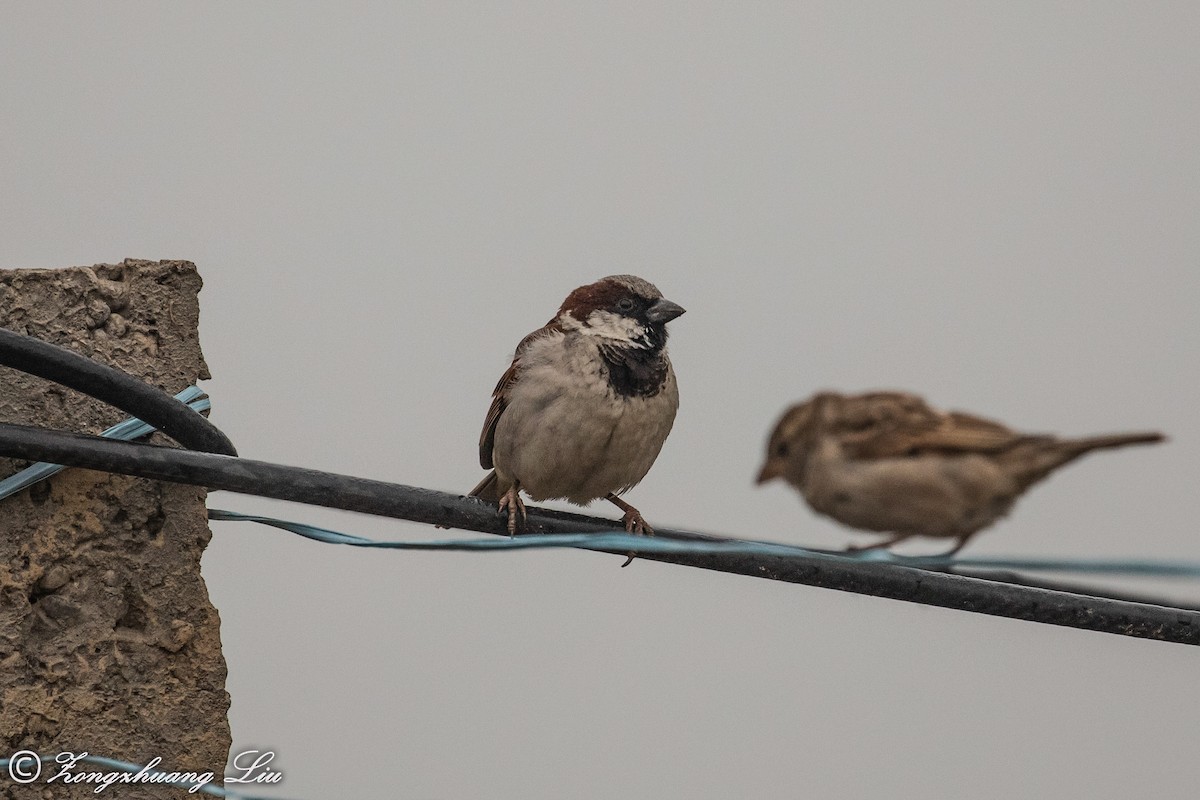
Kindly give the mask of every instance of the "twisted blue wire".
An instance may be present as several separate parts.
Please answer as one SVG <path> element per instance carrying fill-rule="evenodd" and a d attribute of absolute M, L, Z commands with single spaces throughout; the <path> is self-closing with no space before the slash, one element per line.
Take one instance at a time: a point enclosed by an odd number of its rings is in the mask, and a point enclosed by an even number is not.
<path fill-rule="evenodd" d="M 881 550 L 839 553 L 768 542 L 749 540 L 694 541 L 636 536 L 620 532 L 563 534 L 431 541 L 379 541 L 306 524 L 262 516 L 212 509 L 209 518 L 220 521 L 251 521 L 282 529 L 320 542 L 381 549 L 487 552 L 569 547 L 659 553 L 706 554 L 725 553 L 865 561 L 939 570 L 952 566 L 960 568 L 1157 577 L 1200 578 L 1200 563 L 1143 559 L 1064 559 L 1008 557 L 982 558 L 957 558 L 942 556 L 904 556 Z M 40 462 L 0 482 L 0 500 L 62 470 L 63 466 Z M 155 429 L 140 420 L 128 419 L 103 432 L 102 436 L 117 439 L 134 439 L 150 433 Z M 202 390 L 192 385 L 175 396 L 198 412 L 208 411 L 211 403 Z"/>
<path fill-rule="evenodd" d="M 219 521 L 251 521 L 285 530 L 316 541 L 360 547 L 405 550 L 484 551 L 509 551 L 550 548 L 608 549 L 644 553 L 708 554 L 721 553 L 864 561 L 930 569 L 950 566 L 981 569 L 999 569 L 1167 577 L 1200 577 L 1200 563 L 1131 559 L 1041 559 L 1008 557 L 986 558 L 957 558 L 942 556 L 903 556 L 884 551 L 869 551 L 834 553 L 778 543 L 750 540 L 699 541 L 657 538 L 621 533 L 571 533 L 470 539 L 410 541 L 379 541 L 303 523 L 210 508 L 209 519 Z"/>

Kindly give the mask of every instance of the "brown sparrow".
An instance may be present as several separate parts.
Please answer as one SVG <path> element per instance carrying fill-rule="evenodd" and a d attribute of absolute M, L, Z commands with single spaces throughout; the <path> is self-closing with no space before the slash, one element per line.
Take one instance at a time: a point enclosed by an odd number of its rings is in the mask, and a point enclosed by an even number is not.
<path fill-rule="evenodd" d="M 957 538 L 957 543 L 946 555 L 956 553 L 977 533 L 1007 514 L 1021 494 L 1061 466 L 1092 450 L 1164 441 L 1160 433 L 1129 433 L 1074 439 L 1016 433 L 999 423 L 964 413 L 936 411 L 915 395 L 896 392 L 876 392 L 854 396 L 825 391 L 786 411 L 769 439 L 766 460 L 758 476 L 759 484 L 780 476 L 801 492 L 812 509 L 854 528 L 892 534 L 891 538 L 862 549 L 884 548 L 914 536 Z"/>
<path fill-rule="evenodd" d="M 576 289 L 567 296 L 554 318 L 519 342 L 512 364 L 498 381 L 479 441 L 480 466 L 492 470 L 470 494 L 498 504 L 499 511 L 507 511 L 509 535 L 516 533 L 518 510 L 524 519 L 523 489 L 533 500 L 564 499 L 581 506 L 603 497 L 622 509 L 625 531 L 653 534 L 638 510 L 618 497 L 643 479 L 655 460 L 672 427 L 678 406 L 678 386 L 666 349 L 666 323 L 685 313 L 682 307 L 664 298 L 653 284 L 632 275 L 614 275 Z"/>

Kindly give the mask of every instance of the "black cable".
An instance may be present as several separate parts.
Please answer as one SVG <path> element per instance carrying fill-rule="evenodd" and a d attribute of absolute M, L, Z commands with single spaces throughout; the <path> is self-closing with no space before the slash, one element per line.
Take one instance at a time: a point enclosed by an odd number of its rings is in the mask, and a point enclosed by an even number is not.
<path fill-rule="evenodd" d="M 232 442 L 206 418 L 194 412 L 168 394 L 120 371 L 92 360 L 71 350 L 0 327 L 0 364 L 67 386 L 115 407 L 153 426 L 189 449 L 233 456 L 237 454 Z"/>
<path fill-rule="evenodd" d="M 251 460 L 106 439 L 0 423 L 0 456 L 44 461 L 355 511 L 506 536 L 506 519 L 488 505 L 455 494 Z M 1155 604 L 1092 596 L 1057 589 L 1025 586 L 886 563 L 805 557 L 643 553 L 640 558 L 1037 622 L 1187 644 L 1200 644 L 1200 612 Z M 612 520 L 531 508 L 525 529 L 529 533 L 613 531 L 616 526 Z M 714 539 L 690 532 L 659 529 L 658 536 L 692 540 Z"/>
<path fill-rule="evenodd" d="M 944 567 L 925 567 L 925 569 L 987 579 L 1015 585 L 1047 589 L 1129 602 L 1155 605 L 1190 611 L 1200 612 L 1200 607 L 1191 602 L 1184 603 L 1140 592 L 1116 590 L 1109 588 L 1098 590 L 1074 580 L 1055 581 L 1041 580 L 1025 574 L 1003 569 L 993 569 L 973 567 L 969 565 L 948 565 Z"/>

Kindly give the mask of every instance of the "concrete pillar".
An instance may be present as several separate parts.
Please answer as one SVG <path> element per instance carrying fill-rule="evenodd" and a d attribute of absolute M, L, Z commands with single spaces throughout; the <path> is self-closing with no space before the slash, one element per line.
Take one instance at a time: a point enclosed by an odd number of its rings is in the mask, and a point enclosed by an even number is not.
<path fill-rule="evenodd" d="M 203 489 L 69 468 L 39 485 L 0 502 L 0 759 L 24 748 L 46 754 L 82 751 L 141 764 L 161 756 L 160 769 L 223 773 L 230 746 L 226 668 L 221 649 L 218 618 L 200 574 L 201 555 L 210 538 Z M 200 276 L 191 262 L 127 260 L 120 264 L 50 270 L 0 270 L 0 326 L 76 350 L 173 393 L 209 375 L 198 342 Z M 0 420 L 97 434 L 126 415 L 78 393 L 10 369 L 0 367 Z M 0 769 L 0 797 L 90 796 L 91 787 L 16 786 Z M 176 789 L 128 785 L 111 787 L 105 794 L 134 799 L 158 800 Z M 25 464 L 0 458 L 0 476 L 7 476 Z"/>

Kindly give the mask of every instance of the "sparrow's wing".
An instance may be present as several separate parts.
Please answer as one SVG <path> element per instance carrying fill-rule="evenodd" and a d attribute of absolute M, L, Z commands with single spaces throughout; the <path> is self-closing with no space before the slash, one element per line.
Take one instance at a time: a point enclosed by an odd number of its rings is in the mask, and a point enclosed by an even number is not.
<path fill-rule="evenodd" d="M 928 452 L 996 452 L 1011 446 L 1025 437 L 992 420 L 960 412 L 945 413 L 932 408 L 916 395 L 883 392 L 845 398 L 832 421 L 833 426 L 846 449 L 854 458 L 871 459 L 916 455 Z"/>
<path fill-rule="evenodd" d="M 508 388 L 516 381 L 519 362 L 519 347 L 518 354 L 498 382 L 494 390 L 492 402 L 486 416 L 480 438 L 479 445 L 480 464 L 485 469 L 493 469 L 493 448 L 497 424 L 507 405 L 506 399 Z"/>
<path fill-rule="evenodd" d="M 937 428 L 915 438 L 910 449 L 914 452 L 962 452 L 993 453 L 1002 451 L 1031 437 L 1013 431 L 1003 425 L 992 420 L 959 412 L 951 412 L 943 417 L 942 423 Z"/>
<path fill-rule="evenodd" d="M 522 354 L 534 340 L 555 330 L 561 330 L 555 321 L 551 322 L 526 336 L 517 346 L 512 363 L 500 378 L 493 392 L 493 399 L 485 419 L 479 442 L 480 464 L 485 469 L 494 468 L 493 457 L 493 448 L 497 425 L 507 405 L 507 400 L 510 388 L 518 379 Z"/>

